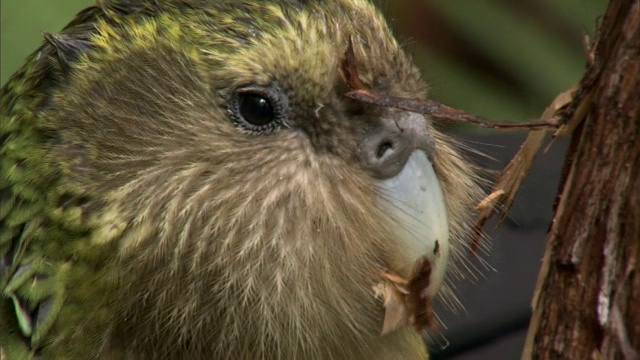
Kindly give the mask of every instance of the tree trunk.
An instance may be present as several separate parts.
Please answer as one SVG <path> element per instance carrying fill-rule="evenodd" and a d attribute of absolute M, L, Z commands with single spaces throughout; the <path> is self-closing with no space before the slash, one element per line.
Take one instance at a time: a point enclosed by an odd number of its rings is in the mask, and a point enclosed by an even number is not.
<path fill-rule="evenodd" d="M 578 104 L 587 104 L 585 118 L 574 132 L 571 146 L 565 162 L 564 173 L 546 252 L 533 301 L 533 315 L 522 359 L 639 359 L 640 347 L 640 0 L 611 0 L 599 30 L 590 65 L 573 102 L 573 115 L 580 111 Z"/>

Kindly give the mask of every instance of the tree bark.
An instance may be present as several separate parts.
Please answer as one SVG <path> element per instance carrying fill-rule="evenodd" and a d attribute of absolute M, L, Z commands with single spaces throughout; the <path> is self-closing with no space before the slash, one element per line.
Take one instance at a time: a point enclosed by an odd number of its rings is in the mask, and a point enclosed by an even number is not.
<path fill-rule="evenodd" d="M 587 104 L 586 116 L 574 132 L 571 146 L 565 162 L 564 173 L 549 239 L 533 302 L 533 314 L 522 359 L 639 359 L 640 347 L 640 0 L 611 0 L 598 32 L 595 49 L 590 58 L 590 64 L 577 92 L 567 117 L 580 111 L 581 104 Z"/>

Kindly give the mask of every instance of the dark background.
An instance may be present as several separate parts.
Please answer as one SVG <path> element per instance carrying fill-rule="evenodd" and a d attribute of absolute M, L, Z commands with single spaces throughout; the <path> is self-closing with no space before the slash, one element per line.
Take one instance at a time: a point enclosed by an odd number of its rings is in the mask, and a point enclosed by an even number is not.
<path fill-rule="evenodd" d="M 567 89 L 579 80 L 585 68 L 584 35 L 593 33 L 599 15 L 603 14 L 606 4 L 604 0 L 377 0 L 400 40 L 412 54 L 431 87 L 431 96 L 449 105 L 499 121 L 521 121 L 535 119 L 558 93 Z M 521 190 L 507 221 L 496 230 L 490 225 L 486 230 L 491 239 L 491 251 L 474 261 L 479 269 L 478 276 L 470 276 L 457 286 L 458 297 L 464 308 L 456 313 L 437 305 L 437 315 L 443 321 L 439 331 L 428 334 L 433 359 L 519 359 L 528 323 L 531 299 L 552 213 L 552 208 L 567 141 L 563 139 L 555 142 L 548 152 L 539 157 Z M 4 83 L 41 40 L 42 31 L 58 31 L 81 9 L 93 3 L 87 0 L 1 0 L 1 66 L 0 83 Z M 501 170 L 513 155 L 526 135 L 521 132 L 488 131 L 444 124 L 443 128 L 457 134 L 463 143 L 486 154 L 482 156 L 470 154 L 483 167 L 490 170 Z"/>

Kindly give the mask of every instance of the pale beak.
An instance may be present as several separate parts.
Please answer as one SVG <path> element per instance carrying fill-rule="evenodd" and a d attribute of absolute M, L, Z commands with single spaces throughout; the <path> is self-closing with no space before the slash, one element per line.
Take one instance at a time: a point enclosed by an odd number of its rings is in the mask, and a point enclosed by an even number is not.
<path fill-rule="evenodd" d="M 382 207 L 394 219 L 393 230 L 401 244 L 402 258 L 406 260 L 406 264 L 400 264 L 400 269 L 393 269 L 405 276 L 411 277 L 418 260 L 425 257 L 430 261 L 431 269 L 431 278 L 425 295 L 432 297 L 442 285 L 450 252 L 449 231 L 447 209 L 443 194 L 437 177 L 431 162 L 422 150 L 415 150 L 410 156 L 403 169 L 396 176 L 380 181 L 380 185 L 383 191 Z"/>

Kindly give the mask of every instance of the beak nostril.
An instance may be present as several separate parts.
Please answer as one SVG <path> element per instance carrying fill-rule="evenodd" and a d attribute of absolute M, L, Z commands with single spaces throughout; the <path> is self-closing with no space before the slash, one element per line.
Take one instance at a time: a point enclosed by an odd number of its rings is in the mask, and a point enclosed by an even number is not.
<path fill-rule="evenodd" d="M 405 166 L 410 156 L 418 150 L 426 155 L 428 160 L 433 159 L 435 142 L 425 117 L 419 114 L 404 112 L 383 115 L 378 122 L 372 121 L 363 132 L 356 149 L 356 156 L 363 167 L 375 177 L 387 179 L 396 176 Z"/>
<path fill-rule="evenodd" d="M 376 153 L 377 159 L 380 159 L 384 157 L 387 152 L 393 149 L 393 144 L 391 141 L 387 140 L 385 141 L 384 141 L 379 145 Z"/>

